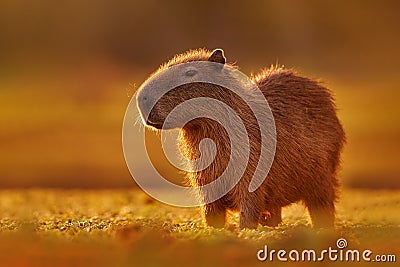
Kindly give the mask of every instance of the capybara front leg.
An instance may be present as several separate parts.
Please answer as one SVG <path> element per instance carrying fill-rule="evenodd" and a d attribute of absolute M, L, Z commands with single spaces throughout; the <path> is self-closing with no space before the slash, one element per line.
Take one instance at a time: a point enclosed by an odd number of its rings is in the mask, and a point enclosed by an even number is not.
<path fill-rule="evenodd" d="M 257 228 L 258 224 L 259 216 L 260 212 L 255 205 L 253 205 L 251 201 L 247 202 L 246 202 L 241 205 L 240 214 L 240 222 L 239 226 L 241 229 L 246 228 L 253 229 Z"/>
<path fill-rule="evenodd" d="M 207 204 L 203 207 L 203 211 L 205 220 L 207 226 L 212 226 L 218 228 L 223 228 L 225 224 L 226 216 L 226 209 L 221 207 L 215 203 L 209 203 L 211 204 Z"/>

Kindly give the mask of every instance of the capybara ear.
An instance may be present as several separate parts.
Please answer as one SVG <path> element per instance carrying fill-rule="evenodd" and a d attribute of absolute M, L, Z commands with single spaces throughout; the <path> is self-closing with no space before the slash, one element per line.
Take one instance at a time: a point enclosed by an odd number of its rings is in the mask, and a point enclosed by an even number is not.
<path fill-rule="evenodd" d="M 224 55 L 224 51 L 221 49 L 214 49 L 212 52 L 211 56 L 209 57 L 208 61 L 214 62 L 222 64 L 225 64 L 226 60 L 225 56 Z"/>

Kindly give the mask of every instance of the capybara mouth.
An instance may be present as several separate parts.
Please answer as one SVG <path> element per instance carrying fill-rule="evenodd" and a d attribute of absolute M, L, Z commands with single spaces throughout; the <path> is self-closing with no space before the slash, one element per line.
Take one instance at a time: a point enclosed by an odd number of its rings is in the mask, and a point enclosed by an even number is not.
<path fill-rule="evenodd" d="M 153 122 L 149 120 L 147 120 L 146 123 L 147 126 L 149 126 L 153 127 L 157 129 L 162 129 L 163 123 L 161 122 Z"/>

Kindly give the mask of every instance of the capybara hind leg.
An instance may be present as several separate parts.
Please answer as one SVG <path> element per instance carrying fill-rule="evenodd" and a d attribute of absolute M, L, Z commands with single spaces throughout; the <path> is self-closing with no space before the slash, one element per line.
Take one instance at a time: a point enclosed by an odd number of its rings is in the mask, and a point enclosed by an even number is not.
<path fill-rule="evenodd" d="M 277 207 L 279 208 L 271 208 L 267 211 L 262 212 L 260 215 L 259 219 L 259 223 L 264 226 L 274 227 L 279 225 L 282 221 L 281 212 L 281 207 Z"/>
<path fill-rule="evenodd" d="M 335 210 L 333 201 L 330 203 L 323 203 L 325 204 L 317 203 L 306 203 L 312 222 L 313 226 L 319 228 L 332 228 L 334 225 L 335 214 Z"/>
<path fill-rule="evenodd" d="M 210 203 L 212 204 L 207 204 L 203 209 L 204 216 L 205 220 L 207 226 L 212 226 L 218 228 L 223 228 L 225 225 L 226 215 L 226 211 L 225 209 L 220 207 L 214 203 Z"/>
<path fill-rule="evenodd" d="M 260 211 L 253 205 L 250 204 L 252 203 L 246 203 L 241 206 L 240 215 L 240 221 L 239 226 L 241 229 L 246 228 L 253 229 L 257 228 L 258 224 Z"/>

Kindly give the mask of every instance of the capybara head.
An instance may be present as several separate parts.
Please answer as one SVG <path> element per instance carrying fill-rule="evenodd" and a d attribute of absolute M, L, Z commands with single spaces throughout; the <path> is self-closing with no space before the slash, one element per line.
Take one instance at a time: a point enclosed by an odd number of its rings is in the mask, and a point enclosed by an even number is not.
<path fill-rule="evenodd" d="M 188 52 L 175 57 L 161 67 L 146 81 L 137 94 L 137 105 L 140 111 L 142 119 L 145 125 L 159 129 L 170 129 L 184 126 L 180 122 L 180 117 L 173 117 L 166 122 L 167 117 L 175 107 L 188 100 L 200 97 L 209 97 L 215 94 L 221 87 L 215 84 L 198 82 L 190 82 L 196 79 L 200 72 L 204 70 L 204 67 L 196 66 L 196 64 L 183 64 L 185 63 L 199 61 L 208 61 L 216 64 L 210 64 L 208 71 L 216 73 L 221 72 L 226 62 L 222 49 L 216 49 L 212 51 L 201 49 Z M 170 83 L 170 77 L 164 77 L 162 71 L 172 68 L 180 63 L 181 67 L 174 69 L 174 77 L 178 77 L 179 81 L 179 85 L 173 88 L 166 88 Z"/>

